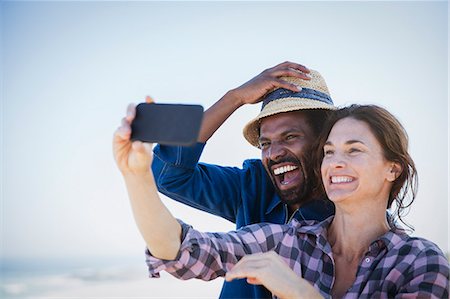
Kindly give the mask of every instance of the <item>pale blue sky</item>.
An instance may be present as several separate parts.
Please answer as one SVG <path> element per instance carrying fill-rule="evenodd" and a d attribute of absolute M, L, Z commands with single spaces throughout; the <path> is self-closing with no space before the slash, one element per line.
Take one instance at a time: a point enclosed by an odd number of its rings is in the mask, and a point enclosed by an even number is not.
<path fill-rule="evenodd" d="M 265 69 L 285 60 L 295 61 L 320 71 L 325 78 L 336 104 L 356 103 L 375 103 L 386 107 L 400 119 L 410 135 L 412 155 L 417 164 L 420 181 L 418 198 L 406 220 L 416 227 L 416 234 L 431 239 L 447 252 L 449 247 L 448 142 L 448 10 L 446 2 L 192 2 L 1 2 L 2 134 L 2 207 L 1 253 L 3 257 L 90 256 L 142 256 L 144 247 L 133 221 L 124 186 L 111 154 L 111 138 L 129 102 L 140 102 L 148 93 L 160 102 L 202 104 L 206 109 L 228 90 L 245 82 Z M 257 114 L 260 105 L 242 108 L 220 129 L 207 145 L 202 160 L 227 165 L 240 165 L 245 158 L 259 157 L 259 151 L 246 143 L 240 131 L 246 122 Z M 234 225 L 166 200 L 174 215 L 203 230 L 230 230 Z"/>

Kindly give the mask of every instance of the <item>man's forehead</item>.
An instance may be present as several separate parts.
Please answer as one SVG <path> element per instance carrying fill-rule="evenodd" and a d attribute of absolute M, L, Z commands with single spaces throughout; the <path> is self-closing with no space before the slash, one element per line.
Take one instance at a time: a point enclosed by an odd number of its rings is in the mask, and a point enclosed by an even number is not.
<path fill-rule="evenodd" d="M 280 113 L 263 118 L 259 121 L 261 126 L 265 125 L 265 126 L 274 124 L 279 123 L 283 123 L 285 122 L 293 124 L 291 125 L 302 124 L 307 123 L 308 119 L 308 114 L 304 111 L 290 111 L 292 112 L 288 112 Z"/>
<path fill-rule="evenodd" d="M 306 113 L 302 111 L 296 111 L 292 112 L 281 113 L 261 119 L 260 128 L 260 134 L 280 133 L 284 133 L 290 131 L 300 131 L 311 130 Z"/>

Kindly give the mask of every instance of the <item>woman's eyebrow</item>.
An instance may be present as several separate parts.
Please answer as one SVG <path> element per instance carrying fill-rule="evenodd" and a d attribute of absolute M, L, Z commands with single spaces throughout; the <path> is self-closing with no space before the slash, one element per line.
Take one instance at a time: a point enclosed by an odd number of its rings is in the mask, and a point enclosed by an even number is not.
<path fill-rule="evenodd" d="M 366 144 L 364 142 L 360 140 L 352 139 L 353 140 L 349 140 L 344 143 L 348 145 L 356 143 L 360 143 L 364 145 Z"/>
<path fill-rule="evenodd" d="M 359 140 L 353 139 L 351 140 L 349 140 L 344 143 L 347 145 L 348 145 L 356 143 L 360 143 L 364 145 L 366 145 L 363 141 Z M 330 141 L 326 141 L 324 145 L 328 145 L 330 146 L 334 144 Z"/>

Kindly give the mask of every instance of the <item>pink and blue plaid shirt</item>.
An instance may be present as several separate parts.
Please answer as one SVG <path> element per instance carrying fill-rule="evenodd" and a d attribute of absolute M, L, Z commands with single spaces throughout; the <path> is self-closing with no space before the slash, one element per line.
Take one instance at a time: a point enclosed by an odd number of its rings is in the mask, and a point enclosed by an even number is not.
<path fill-rule="evenodd" d="M 182 280 L 193 278 L 208 280 L 224 276 L 244 255 L 270 251 L 276 251 L 296 273 L 311 283 L 326 298 L 331 298 L 331 291 L 335 280 L 333 254 L 327 238 L 327 229 L 333 220 L 333 216 L 322 222 L 293 220 L 288 224 L 284 225 L 263 223 L 247 226 L 237 231 L 226 233 L 203 233 L 180 221 L 182 228 L 182 243 L 176 259 L 172 261 L 156 259 L 146 250 L 147 263 L 151 277 L 159 277 L 159 272 L 165 271 Z M 449 298 L 449 263 L 441 251 L 434 243 L 421 238 L 411 237 L 401 230 L 394 228 L 371 243 L 357 270 L 356 279 L 343 298 Z"/>

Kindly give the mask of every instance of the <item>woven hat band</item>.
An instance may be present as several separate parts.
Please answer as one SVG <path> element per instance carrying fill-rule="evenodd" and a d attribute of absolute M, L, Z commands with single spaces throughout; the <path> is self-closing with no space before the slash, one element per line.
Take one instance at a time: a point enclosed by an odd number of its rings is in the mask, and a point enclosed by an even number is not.
<path fill-rule="evenodd" d="M 322 92 L 313 89 L 307 88 L 302 88 L 301 92 L 296 92 L 283 88 L 279 88 L 267 94 L 264 99 L 262 104 L 261 111 L 264 110 L 265 106 L 269 103 L 275 100 L 279 100 L 285 98 L 302 98 L 314 100 L 322 102 L 330 105 L 334 105 L 330 96 Z"/>

